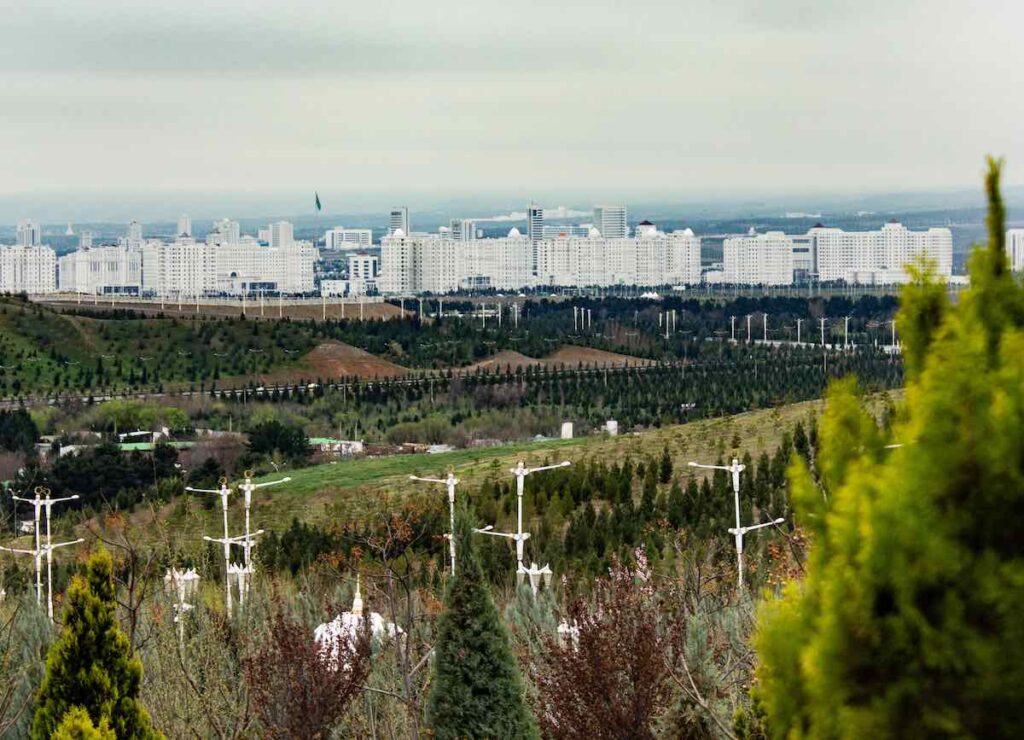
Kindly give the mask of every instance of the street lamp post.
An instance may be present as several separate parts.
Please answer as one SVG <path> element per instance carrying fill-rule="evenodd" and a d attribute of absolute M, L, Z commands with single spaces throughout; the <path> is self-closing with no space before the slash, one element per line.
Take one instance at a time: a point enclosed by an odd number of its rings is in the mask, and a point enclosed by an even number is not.
<path fill-rule="evenodd" d="M 517 478 L 517 534 L 523 535 L 523 522 L 522 520 L 523 510 L 524 482 L 527 475 L 542 471 L 565 467 L 571 465 L 570 461 L 565 461 L 552 465 L 544 466 L 533 468 L 527 468 L 521 459 L 514 468 L 509 472 Z M 523 567 L 523 561 L 522 542 L 517 540 L 517 567 Z"/>
<path fill-rule="evenodd" d="M 506 538 L 514 541 L 516 546 L 517 562 L 517 581 L 521 581 L 522 577 L 527 571 L 523 565 L 524 547 L 525 541 L 531 537 L 530 533 L 523 532 L 511 533 L 507 533 L 494 531 L 493 525 L 488 525 L 482 528 L 473 528 L 475 533 Z"/>
<path fill-rule="evenodd" d="M 744 569 L 743 546 L 743 538 L 746 533 L 769 526 L 781 524 L 785 519 L 779 518 L 772 521 L 746 527 L 741 527 L 739 498 L 740 480 L 740 473 L 745 469 L 744 465 L 740 464 L 737 458 L 733 458 L 730 466 L 708 465 L 701 464 L 690 461 L 688 466 L 702 469 L 723 470 L 731 474 L 734 496 L 735 518 L 735 528 L 729 528 L 728 532 L 734 535 L 737 554 L 738 574 L 738 589 L 742 591 L 744 584 L 743 573 Z"/>
<path fill-rule="evenodd" d="M 448 535 L 451 575 L 455 576 L 456 551 L 454 525 L 455 488 L 459 481 L 454 475 L 453 469 L 449 469 L 446 479 L 427 478 L 411 475 L 409 480 L 444 484 L 447 489 L 450 519 L 450 531 Z"/>

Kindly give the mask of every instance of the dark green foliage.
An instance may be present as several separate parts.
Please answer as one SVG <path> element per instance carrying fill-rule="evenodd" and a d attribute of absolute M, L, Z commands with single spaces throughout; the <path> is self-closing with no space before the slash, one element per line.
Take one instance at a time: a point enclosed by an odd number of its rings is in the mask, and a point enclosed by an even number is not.
<path fill-rule="evenodd" d="M 131 656 L 129 640 L 118 626 L 115 615 L 115 588 L 112 576 L 112 559 L 102 547 L 90 558 L 85 578 L 76 577 L 67 592 L 62 632 L 49 651 L 46 672 L 39 694 L 30 736 L 38 740 L 50 738 L 68 711 L 77 706 L 86 710 L 94 725 L 107 722 L 118 738 L 156 738 L 161 736 L 153 730 L 149 716 L 138 700 L 142 671 L 141 661 Z"/>
<path fill-rule="evenodd" d="M 525 703 L 523 686 L 512 650 L 509 636 L 493 602 L 478 561 L 468 515 L 461 514 L 458 523 L 458 571 L 450 582 L 445 595 L 445 610 L 437 624 L 438 636 L 435 646 L 434 673 L 427 709 L 429 722 L 436 738 L 525 738 L 538 736 L 536 724 Z"/>
<path fill-rule="evenodd" d="M 39 440 L 40 435 L 37 427 L 31 417 L 25 409 L 17 409 L 12 411 L 0 410 L 0 450 L 29 453 L 33 451 L 35 443 Z"/>
<path fill-rule="evenodd" d="M 249 430 L 249 436 L 248 447 L 251 454 L 258 456 L 269 456 L 277 453 L 289 459 L 300 460 L 308 457 L 311 453 L 307 437 L 302 427 L 298 425 L 287 424 L 275 419 L 263 422 Z"/>
<path fill-rule="evenodd" d="M 107 503 L 117 508 L 127 508 L 141 500 L 144 493 L 154 487 L 161 480 L 180 477 L 174 465 L 177 459 L 177 451 L 169 445 L 158 444 L 152 453 L 138 452 L 122 453 L 116 445 L 108 443 L 85 449 L 79 453 L 66 455 L 58 459 L 46 473 L 47 482 L 55 494 L 64 495 L 77 494 L 82 498 L 73 505 L 98 507 Z"/>

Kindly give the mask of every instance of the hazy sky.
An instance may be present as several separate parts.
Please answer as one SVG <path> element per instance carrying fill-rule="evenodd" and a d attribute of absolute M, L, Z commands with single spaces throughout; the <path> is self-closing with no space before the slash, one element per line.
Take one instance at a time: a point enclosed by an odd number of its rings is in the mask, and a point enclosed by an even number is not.
<path fill-rule="evenodd" d="M 382 194 L 383 202 L 411 193 L 451 197 L 483 192 L 537 194 L 590 192 L 657 195 L 928 189 L 975 186 L 987 151 L 1007 156 L 1010 182 L 1024 182 L 1024 4 L 1018 0 L 399 0 L 236 1 L 0 0 L 0 197 L 69 190 L 93 197 L 143 191 L 259 192 L 318 189 L 333 204 L 353 193 Z"/>

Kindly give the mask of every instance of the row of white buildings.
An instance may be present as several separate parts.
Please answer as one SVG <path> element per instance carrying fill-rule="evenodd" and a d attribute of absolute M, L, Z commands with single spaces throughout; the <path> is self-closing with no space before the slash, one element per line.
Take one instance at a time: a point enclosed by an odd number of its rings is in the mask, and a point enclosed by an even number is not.
<path fill-rule="evenodd" d="M 949 278 L 952 274 L 952 234 L 948 228 L 931 228 L 924 231 L 912 231 L 894 220 L 875 231 L 852 232 L 817 225 L 802 235 L 789 235 L 776 231 L 724 239 L 722 270 L 705 274 L 705 280 L 729 284 L 781 286 L 812 279 L 824 282 L 844 281 L 849 284 L 878 285 L 905 283 L 911 279 L 905 267 L 924 257 L 933 262 L 937 275 Z"/>
<path fill-rule="evenodd" d="M 225 220 L 216 224 L 205 242 L 190 237 L 191 223 L 184 217 L 179 223 L 179 235 L 171 241 L 143 238 L 141 226 L 134 222 L 116 245 L 91 246 L 91 238 L 83 233 L 79 249 L 58 258 L 50 247 L 40 244 L 41 231 L 27 222 L 25 228 L 19 227 L 17 245 L 0 247 L 0 292 L 108 294 L 170 296 L 234 295 L 261 291 L 294 294 L 312 293 L 316 290 L 315 271 L 320 252 L 310 243 L 294 240 L 292 226 L 288 221 L 273 224 L 260 235 L 268 237 L 264 241 L 240 234 L 237 222 Z"/>
<path fill-rule="evenodd" d="M 380 286 L 382 292 L 394 294 L 443 293 L 472 289 L 516 290 L 536 285 L 577 287 L 627 285 L 691 284 L 700 282 L 701 263 L 700 240 L 690 229 L 666 234 L 645 221 L 637 227 L 635 237 L 604 238 L 596 228 L 590 228 L 586 235 L 569 235 L 533 240 L 513 227 L 506 237 L 464 240 L 453 238 L 450 232 L 405 235 L 400 228 L 382 240 Z"/>

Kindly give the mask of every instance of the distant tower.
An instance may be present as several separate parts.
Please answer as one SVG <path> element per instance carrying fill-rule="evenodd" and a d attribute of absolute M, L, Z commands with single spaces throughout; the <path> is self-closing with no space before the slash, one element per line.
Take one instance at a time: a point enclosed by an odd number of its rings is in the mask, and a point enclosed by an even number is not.
<path fill-rule="evenodd" d="M 449 228 L 451 238 L 458 241 L 469 241 L 476 239 L 476 223 L 469 219 L 450 219 Z"/>
<path fill-rule="evenodd" d="M 143 233 L 142 225 L 138 222 L 133 220 L 129 225 L 128 230 L 128 241 L 137 243 L 142 241 Z"/>
<path fill-rule="evenodd" d="M 593 214 L 594 225 L 600 232 L 603 237 L 611 239 L 623 239 L 627 237 L 627 210 L 625 206 L 595 206 Z"/>
<path fill-rule="evenodd" d="M 280 221 L 270 225 L 270 238 L 269 242 L 271 247 L 280 247 L 289 245 L 294 242 L 294 229 L 292 223 L 285 221 Z"/>
<path fill-rule="evenodd" d="M 16 243 L 21 246 L 37 246 L 41 245 L 42 239 L 42 229 L 41 225 L 30 220 L 21 220 L 17 225 L 17 230 Z"/>
<path fill-rule="evenodd" d="M 531 244 L 531 251 L 532 255 L 531 266 L 531 273 L 536 275 L 538 267 L 538 242 L 543 238 L 544 230 L 544 217 L 543 208 L 532 202 L 528 208 L 527 217 L 527 234 Z"/>
<path fill-rule="evenodd" d="M 388 235 L 393 235 L 399 228 L 407 237 L 410 233 L 410 228 L 408 208 L 404 206 L 392 208 L 389 215 L 389 222 Z"/>
<path fill-rule="evenodd" d="M 177 224 L 176 237 L 192 237 L 192 225 L 190 217 L 184 214 L 178 218 Z"/>
<path fill-rule="evenodd" d="M 90 231 L 82 231 L 79 236 L 79 249 L 90 249 L 93 245 L 93 233 Z"/>
<path fill-rule="evenodd" d="M 73 230 L 72 223 L 68 222 L 67 228 L 65 232 L 65 236 L 74 236 L 74 232 Z"/>

